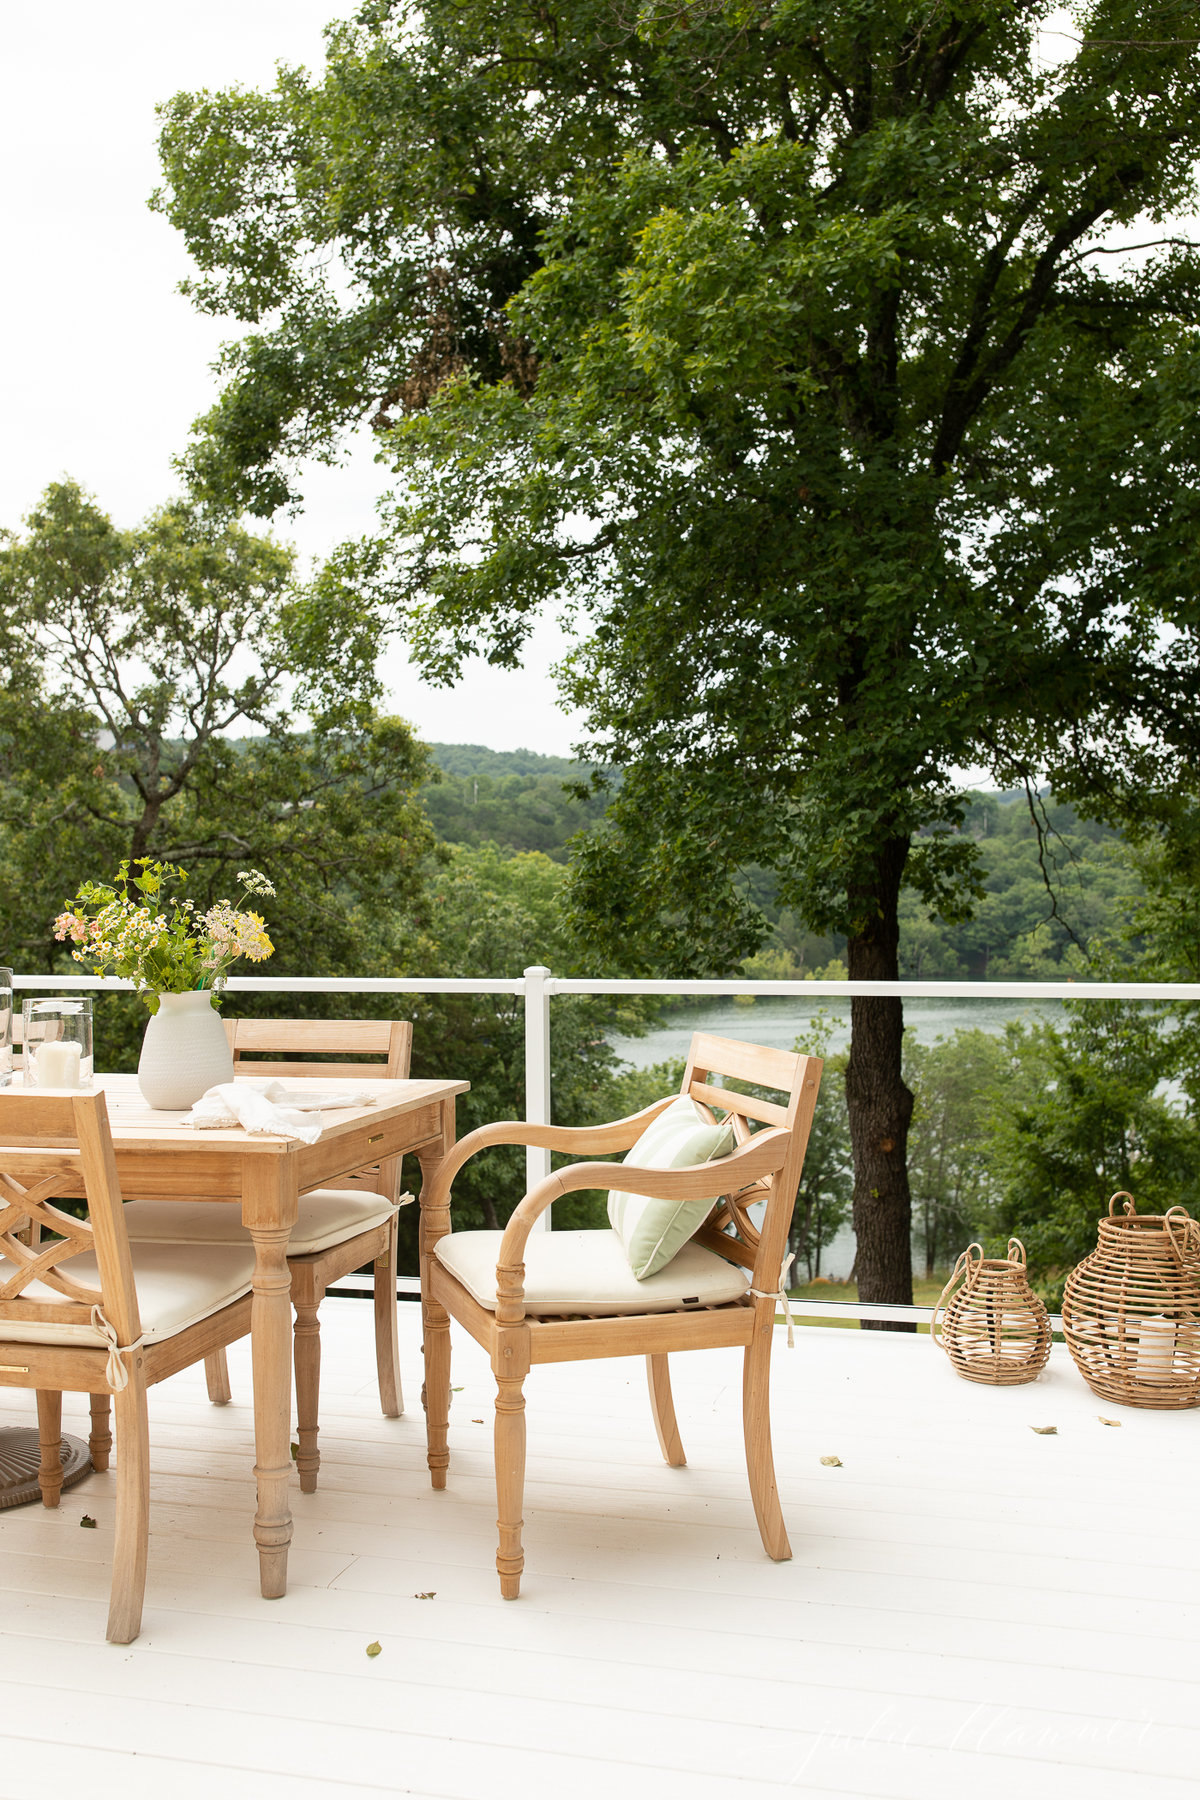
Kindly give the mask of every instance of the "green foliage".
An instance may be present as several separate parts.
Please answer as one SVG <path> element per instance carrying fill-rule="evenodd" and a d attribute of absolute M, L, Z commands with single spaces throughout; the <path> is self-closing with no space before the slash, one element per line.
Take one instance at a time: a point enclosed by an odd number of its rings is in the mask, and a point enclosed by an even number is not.
<path fill-rule="evenodd" d="M 1023 795 L 1004 805 L 994 796 L 972 795 L 962 828 L 976 840 L 980 859 L 982 893 L 972 918 L 955 926 L 921 917 L 914 895 L 901 902 L 901 963 L 904 974 L 919 979 L 1059 979 L 1082 973 L 1089 955 L 1108 954 L 1126 929 L 1141 882 L 1124 844 L 1113 829 L 1080 818 L 1071 806 L 1038 796 L 1033 817 Z M 1124 962 L 1131 963 L 1139 946 L 1135 938 L 1122 944 Z"/>
<path fill-rule="evenodd" d="M 909 1032 L 905 1041 L 905 1078 L 915 1095 L 915 1104 L 909 1142 L 909 1168 L 917 1238 L 923 1250 L 927 1280 L 938 1270 L 947 1268 L 986 1218 L 994 1196 L 989 1159 L 993 1108 L 999 1103 L 1013 1056 L 1000 1039 L 977 1029 L 967 1029 L 931 1046 L 919 1044 Z"/>
<path fill-rule="evenodd" d="M 0 545 L 0 651 L 9 680 L 0 694 L 0 928 L 13 960 L 29 971 L 72 970 L 67 951 L 53 936 L 55 919 L 80 878 L 144 857 L 187 867 L 190 896 L 202 913 L 234 889 L 240 868 L 263 869 L 278 891 L 270 915 L 278 974 L 395 974 L 419 925 L 428 864 L 439 852 L 416 793 L 429 775 L 428 757 L 403 721 L 373 713 L 371 671 L 301 730 L 291 709 L 308 678 L 295 657 L 290 621 L 299 602 L 289 550 L 206 508 L 175 502 L 132 531 L 121 532 L 77 486 L 66 481 L 51 487 L 21 537 L 8 532 Z M 141 1030 L 137 1003 L 118 995 L 98 997 L 97 1041 L 109 1069 L 132 1067 Z"/>
<path fill-rule="evenodd" d="M 242 892 L 232 905 L 226 900 L 202 914 L 182 892 L 188 881 L 186 870 L 143 857 L 132 867 L 128 859 L 122 861 L 111 884 L 84 880 L 68 910 L 55 921 L 55 938 L 75 944 L 71 959 L 84 964 L 92 972 L 132 981 L 151 1015 L 158 1011 L 160 994 L 220 987 L 233 962 L 244 956 L 257 963 L 274 953 L 261 915 L 241 909 L 247 895 L 274 896 L 274 887 L 257 871 L 240 871 L 237 878 Z"/>
<path fill-rule="evenodd" d="M 0 805 L 0 917 L 6 941 L 27 968 L 53 970 L 67 956 L 51 935 L 67 891 L 87 874 L 145 857 L 185 866 L 201 912 L 232 890 L 242 867 L 261 868 L 279 892 L 271 917 L 277 973 L 391 972 L 402 957 L 435 839 L 415 794 L 429 773 L 428 756 L 402 720 L 374 715 L 369 683 L 301 731 L 291 711 L 292 692 L 306 677 L 291 655 L 288 621 L 297 602 L 290 551 L 200 507 L 172 504 L 134 531 L 122 532 L 72 483 L 50 487 L 24 538 L 8 533 L 0 550 L 0 591 L 7 641 L 0 646 L 17 679 L 0 704 L 0 754 L 8 779 Z"/>
<path fill-rule="evenodd" d="M 987 1156 L 996 1197 L 993 1218 L 997 1235 L 1020 1235 L 1050 1297 L 1060 1296 L 1062 1282 L 1072 1265 L 1096 1246 L 1096 1222 L 1114 1191 L 1131 1190 L 1140 1211 L 1159 1214 L 1175 1203 L 1193 1204 L 1200 1167 L 1200 1129 L 1194 1110 L 1165 1089 L 1179 1072 L 1180 1040 L 1159 1008 L 1133 1003 L 1081 1002 L 1072 1006 L 1065 1032 L 1039 1026 L 1008 1030 L 1007 1049 L 1012 1065 L 1002 1084 L 1005 1103 L 994 1108 Z"/>
<path fill-rule="evenodd" d="M 805 1264 L 809 1281 L 821 1273 L 821 1250 L 831 1243 L 849 1217 L 853 1185 L 853 1160 L 844 1078 L 847 1057 L 828 1054 L 833 1022 L 823 1010 L 816 1013 L 809 1031 L 794 1044 L 796 1052 L 822 1057 L 826 1065 L 798 1191 L 787 1247 Z"/>
<path fill-rule="evenodd" d="M 968 794 L 961 831 L 976 844 L 982 893 L 972 918 L 954 923 L 930 915 L 912 888 L 901 894 L 899 968 L 905 979 L 1058 980 L 1099 969 L 1142 966 L 1147 944 L 1190 929 L 1186 886 L 1151 873 L 1169 852 L 1132 842 L 1111 827 L 1079 817 L 1074 808 L 1044 795 L 1036 796 L 1032 813 L 1024 795 Z M 744 974 L 761 979 L 800 979 L 846 948 L 844 937 L 808 932 L 794 911 L 779 903 L 776 883 L 767 871 L 752 868 L 744 880 L 745 891 L 762 913 L 766 929 L 760 948 L 742 964 Z M 1159 900 L 1152 905 L 1144 888 L 1160 880 Z M 1176 840 L 1171 856 L 1183 856 L 1182 842 Z"/>
<path fill-rule="evenodd" d="M 423 790 L 422 800 L 432 823 L 443 841 L 479 846 L 490 841 L 511 850 L 540 852 L 565 863 L 571 838 L 599 822 L 606 801 L 585 788 L 591 771 L 564 758 L 542 757 L 528 752 L 500 753 L 473 746 L 433 745 L 428 746 L 441 778 Z"/>
<path fill-rule="evenodd" d="M 481 745 L 432 743 L 427 746 L 436 767 L 446 776 L 467 777 L 489 776 L 498 779 L 510 776 L 535 778 L 555 777 L 565 784 L 577 784 L 588 777 L 590 769 L 568 758 L 523 750 L 497 751 Z"/>
<path fill-rule="evenodd" d="M 917 1232 L 924 1245 L 927 1277 L 948 1266 L 973 1237 L 1000 1255 L 1010 1234 L 1025 1242 L 1035 1283 L 1047 1301 L 1057 1305 L 1068 1270 L 1096 1246 L 1096 1224 L 1113 1192 L 1128 1189 L 1143 1212 L 1161 1212 L 1180 1202 L 1192 1208 L 1200 1171 L 1200 1123 L 1193 1098 L 1180 1083 L 1190 1043 L 1185 1022 L 1148 1003 L 1082 1001 L 1069 1005 L 1066 1025 L 1010 1023 L 1002 1037 L 965 1029 L 929 1047 L 906 1041 L 906 1075 L 916 1095 L 909 1157 Z"/>

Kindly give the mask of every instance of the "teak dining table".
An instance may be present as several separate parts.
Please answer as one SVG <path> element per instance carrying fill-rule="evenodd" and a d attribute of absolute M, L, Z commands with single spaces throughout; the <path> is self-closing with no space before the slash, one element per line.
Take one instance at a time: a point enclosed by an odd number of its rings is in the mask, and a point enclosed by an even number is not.
<path fill-rule="evenodd" d="M 448 1080 L 355 1080 L 355 1088 L 375 1095 L 373 1106 L 322 1112 L 322 1134 L 315 1143 L 234 1129 L 201 1131 L 185 1123 L 186 1113 L 151 1110 L 141 1097 L 135 1075 L 101 1075 L 96 1080 L 105 1095 L 123 1197 L 219 1202 L 238 1200 L 255 1249 L 251 1335 L 257 1493 L 254 1535 L 259 1551 L 261 1593 L 275 1599 L 286 1593 L 288 1548 L 293 1532 L 288 1492 L 291 1473 L 292 1317 L 287 1252 L 299 1194 L 389 1157 L 415 1153 L 427 1182 L 454 1142 L 456 1096 L 467 1091 L 469 1082 Z M 329 1089 L 329 1080 L 288 1076 L 289 1088 Z"/>

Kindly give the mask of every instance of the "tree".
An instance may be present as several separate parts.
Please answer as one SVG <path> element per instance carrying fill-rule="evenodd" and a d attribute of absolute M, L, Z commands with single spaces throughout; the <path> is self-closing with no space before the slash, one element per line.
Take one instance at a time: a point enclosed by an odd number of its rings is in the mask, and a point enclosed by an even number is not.
<path fill-rule="evenodd" d="M 430 771 L 427 755 L 404 722 L 375 714 L 369 681 L 341 694 L 337 706 L 300 725 L 288 702 L 314 686 L 289 652 L 284 626 L 294 609 L 309 604 L 293 585 L 291 551 L 207 510 L 179 503 L 163 508 L 138 529 L 122 533 L 74 484 L 50 487 L 22 537 L 6 533 L 0 551 L 5 660 L 14 681 L 0 704 L 0 752 L 5 780 L 0 826 L 0 911 L 7 941 L 32 968 L 62 966 L 66 951 L 52 939 L 52 921 L 80 880 L 110 876 L 122 859 L 148 856 L 188 868 L 191 897 L 203 907 L 230 890 L 238 867 L 261 867 L 276 884 L 270 929 L 279 973 L 394 972 L 420 908 L 434 837 L 415 794 Z M 326 668 L 339 660 L 331 629 Z"/>
<path fill-rule="evenodd" d="M 1131 1190 L 1141 1212 L 1160 1213 L 1193 1197 L 1200 1164 L 1200 1138 L 1195 1111 L 1165 1090 L 1179 1071 L 1183 1043 L 1155 1007 L 1138 1002 L 1072 1002 L 1065 1032 L 1046 1025 L 1008 1027 L 1006 1047 L 1011 1070 L 994 1105 L 986 1154 L 995 1195 L 993 1226 L 1004 1237 L 1010 1232 L 1022 1237 L 1045 1297 L 1058 1302 L 1066 1275 L 1096 1244 L 1096 1225 L 1114 1191 Z"/>
<path fill-rule="evenodd" d="M 1039 67 L 1037 33 L 1051 6 L 999 0 L 550 0 L 430 0 L 419 10 L 376 0 L 332 32 L 322 78 L 284 69 L 273 93 L 179 96 L 165 109 L 163 209 L 187 235 L 196 304 L 253 327 L 225 356 L 226 387 L 187 458 L 198 491 L 269 510 L 289 496 L 299 454 L 336 455 L 341 433 L 369 418 L 401 479 L 383 537 L 357 564 L 367 605 L 396 604 L 428 673 L 451 680 L 471 653 L 513 663 L 539 606 L 577 607 L 590 632 L 565 672 L 565 692 L 591 719 L 593 759 L 623 772 L 607 830 L 585 838 L 573 874 L 574 905 L 594 947 L 634 970 L 712 973 L 752 951 L 763 921 L 738 884 L 748 863 L 774 871 L 780 899 L 814 931 L 843 933 L 851 978 L 896 977 L 902 888 L 950 922 L 968 915 L 980 886 L 955 771 L 985 761 L 1003 784 L 1051 773 L 1058 791 L 1095 796 L 1168 778 L 1195 745 L 1200 269 L 1193 246 L 1163 221 L 1194 202 L 1200 47 L 1163 0 L 1092 0 L 1076 9 L 1079 38 L 1058 67 Z M 860 1291 L 867 1300 L 911 1297 L 908 1127 L 899 1000 L 857 996 L 846 1084 L 853 1141 Z M 1130 226 L 1141 250 L 1121 261 L 1103 235 Z"/>
<path fill-rule="evenodd" d="M 974 1232 L 983 1228 L 993 1194 L 988 1161 L 989 1131 L 1011 1057 L 999 1039 L 979 1029 L 966 1029 L 932 1045 L 922 1045 L 909 1034 L 905 1044 L 905 1076 L 915 1095 L 909 1166 L 918 1236 L 923 1247 L 926 1278 L 931 1280 L 938 1268 L 948 1268 Z"/>

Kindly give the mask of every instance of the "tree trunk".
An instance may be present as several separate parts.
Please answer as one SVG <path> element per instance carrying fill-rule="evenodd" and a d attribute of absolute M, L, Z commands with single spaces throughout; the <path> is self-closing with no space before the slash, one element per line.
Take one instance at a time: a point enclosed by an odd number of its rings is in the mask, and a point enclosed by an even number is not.
<path fill-rule="evenodd" d="M 902 1076 L 903 1007 L 899 997 L 871 996 L 851 999 L 851 1047 L 845 1080 L 854 1163 L 853 1221 L 856 1237 L 859 1299 L 866 1301 L 911 1304 L 913 1297 L 911 1255 L 911 1201 L 907 1168 L 907 1140 L 914 1099 Z M 907 838 L 894 838 L 880 846 L 872 886 L 850 896 L 865 925 L 848 940 L 848 967 L 851 980 L 898 979 L 898 898 L 909 845 Z M 862 1321 L 862 1329 L 913 1331 L 915 1326 L 901 1323 Z"/>

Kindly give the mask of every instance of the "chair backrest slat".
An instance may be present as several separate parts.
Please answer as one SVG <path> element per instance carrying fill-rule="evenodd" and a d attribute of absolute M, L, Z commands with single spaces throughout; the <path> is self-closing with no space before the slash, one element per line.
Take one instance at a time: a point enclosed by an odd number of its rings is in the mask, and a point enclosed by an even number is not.
<path fill-rule="evenodd" d="M 361 1081 L 365 1078 L 387 1078 L 387 1069 L 379 1064 L 366 1062 L 340 1063 L 322 1061 L 249 1059 L 237 1058 L 234 1069 L 240 1074 L 264 1079 L 271 1078 L 285 1079 L 299 1075 L 333 1081 Z"/>
<path fill-rule="evenodd" d="M 797 1053 L 727 1039 L 704 1033 L 695 1033 L 689 1051 L 689 1062 L 697 1071 L 718 1072 L 727 1077 L 790 1093 L 795 1085 L 798 1067 L 803 1058 Z"/>
<path fill-rule="evenodd" d="M 693 1081 L 688 1090 L 693 1097 L 707 1105 L 773 1126 L 785 1126 L 790 1122 L 787 1108 L 758 1097 L 734 1092 L 724 1087 Z"/>
<path fill-rule="evenodd" d="M 337 1054 L 381 1057 L 390 1064 L 393 1060 L 404 1066 L 397 1068 L 393 1078 L 406 1079 L 411 1052 L 411 1023 L 397 1020 L 278 1020 L 230 1019 L 225 1022 L 236 1064 L 248 1053 L 282 1052 L 294 1066 L 304 1054 L 317 1055 Z"/>

